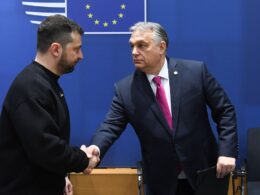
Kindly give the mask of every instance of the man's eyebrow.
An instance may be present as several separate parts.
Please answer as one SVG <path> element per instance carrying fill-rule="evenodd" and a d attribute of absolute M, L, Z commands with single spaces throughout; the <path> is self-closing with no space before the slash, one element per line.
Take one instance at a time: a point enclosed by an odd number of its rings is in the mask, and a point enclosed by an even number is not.
<path fill-rule="evenodd" d="M 148 43 L 146 41 L 142 39 L 143 40 L 138 40 L 134 42 L 135 43 Z M 129 42 L 131 45 L 132 43 L 133 45 L 133 41 L 129 40 Z"/>

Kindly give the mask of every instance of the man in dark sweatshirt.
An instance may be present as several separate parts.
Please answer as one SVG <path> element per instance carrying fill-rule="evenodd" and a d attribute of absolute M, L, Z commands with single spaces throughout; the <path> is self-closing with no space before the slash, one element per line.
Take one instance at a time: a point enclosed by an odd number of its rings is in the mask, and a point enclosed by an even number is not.
<path fill-rule="evenodd" d="M 70 131 L 70 124 L 69 113 L 64 94 L 58 82 L 59 77 L 66 73 L 72 72 L 77 62 L 83 58 L 81 47 L 82 43 L 81 38 L 83 31 L 81 27 L 73 21 L 61 15 L 48 16 L 40 25 L 37 33 L 37 52 L 35 60 L 29 65 L 16 77 L 11 86 L 4 101 L 0 118 L 0 194 L 7 195 L 59 195 L 72 193 L 71 184 L 66 176 L 70 172 L 79 172 L 86 171 L 93 161 L 99 161 L 94 157 L 89 159 L 84 151 L 69 145 Z"/>

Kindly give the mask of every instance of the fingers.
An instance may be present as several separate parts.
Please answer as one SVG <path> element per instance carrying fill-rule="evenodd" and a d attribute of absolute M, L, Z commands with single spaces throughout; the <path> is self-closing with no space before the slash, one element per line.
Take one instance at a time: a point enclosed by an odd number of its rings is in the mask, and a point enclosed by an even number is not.
<path fill-rule="evenodd" d="M 64 195 L 73 195 L 73 186 L 69 179 L 68 178 L 67 176 L 65 179 L 66 182 L 64 190 Z"/>
<path fill-rule="evenodd" d="M 89 163 L 87 168 L 82 172 L 85 174 L 90 174 L 91 172 L 97 165 L 100 161 L 100 152 L 98 147 L 94 145 L 92 145 L 88 147 L 87 147 L 84 145 L 82 145 L 80 149 L 86 153 L 86 154 L 89 159 Z"/>
<path fill-rule="evenodd" d="M 85 174 L 90 174 L 91 173 L 93 169 L 89 168 L 87 168 L 82 172 Z"/>
<path fill-rule="evenodd" d="M 91 158 L 92 156 L 92 152 L 87 150 L 87 147 L 84 145 L 83 144 L 80 148 L 81 150 L 85 152 L 88 158 Z"/>
<path fill-rule="evenodd" d="M 96 166 L 99 162 L 100 160 L 98 156 L 94 155 L 90 158 L 89 157 L 89 161 L 88 168 L 92 169 L 96 167 Z"/>
<path fill-rule="evenodd" d="M 234 171 L 235 167 L 235 158 L 229 157 L 221 156 L 218 158 L 217 167 L 217 178 L 222 178 L 226 175 L 233 171 Z"/>
<path fill-rule="evenodd" d="M 100 156 L 100 152 L 98 147 L 94 145 L 92 145 L 88 147 L 87 147 L 84 145 L 83 145 L 79 148 L 86 153 L 88 157 L 89 158 L 90 158 L 94 155 L 99 157 Z"/>

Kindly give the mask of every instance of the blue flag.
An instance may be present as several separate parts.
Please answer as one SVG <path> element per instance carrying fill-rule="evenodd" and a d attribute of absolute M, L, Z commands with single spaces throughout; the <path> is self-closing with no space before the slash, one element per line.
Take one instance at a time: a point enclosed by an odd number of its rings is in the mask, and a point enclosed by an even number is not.
<path fill-rule="evenodd" d="M 146 13 L 145 8 L 146 10 L 146 4 L 145 0 L 69 0 L 68 3 L 68 17 L 76 21 L 84 28 L 87 33 L 124 33 L 129 32 L 129 27 L 135 23 L 139 21 L 146 21 Z"/>
<path fill-rule="evenodd" d="M 25 13 L 31 17 L 31 23 L 38 24 L 46 17 L 50 15 L 57 14 L 61 14 L 69 17 L 74 20 L 82 26 L 86 34 L 120 34 L 129 33 L 129 27 L 137 22 L 142 21 L 146 21 L 146 0 L 41 0 L 40 2 L 36 0 L 32 0 L 28 1 L 23 1 L 22 4 L 27 7 Z"/>

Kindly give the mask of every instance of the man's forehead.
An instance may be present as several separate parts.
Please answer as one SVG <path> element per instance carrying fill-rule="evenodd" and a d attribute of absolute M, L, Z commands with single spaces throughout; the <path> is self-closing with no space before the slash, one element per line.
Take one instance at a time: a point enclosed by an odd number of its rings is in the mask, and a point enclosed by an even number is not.
<path fill-rule="evenodd" d="M 151 40 L 153 36 L 153 32 L 150 30 L 135 30 L 137 31 L 133 31 L 129 40 L 130 43 L 134 42 L 138 42 L 142 41 L 146 42 Z"/>

